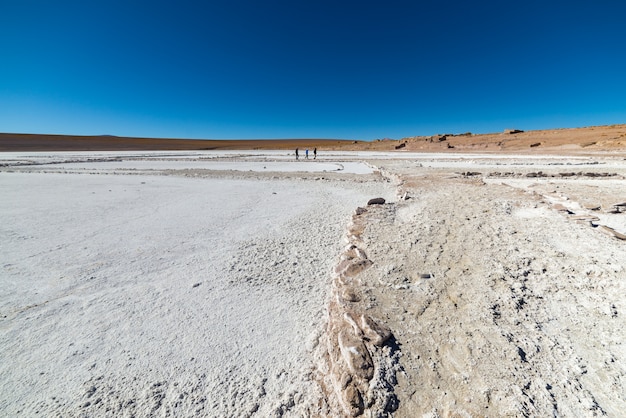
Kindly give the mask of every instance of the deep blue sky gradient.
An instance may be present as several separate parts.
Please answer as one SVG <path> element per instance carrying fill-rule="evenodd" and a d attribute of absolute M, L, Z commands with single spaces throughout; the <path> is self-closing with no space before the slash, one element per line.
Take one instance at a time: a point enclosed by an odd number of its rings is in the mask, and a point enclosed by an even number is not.
<path fill-rule="evenodd" d="M 443 1 L 244 1 L 132 1 L 0 0 L 0 132 L 13 132 L 199 138 L 331 138 L 364 139 L 467 132 L 497 132 L 507 128 L 536 129 L 626 123 L 626 2 L 621 0 L 571 1 Z"/>

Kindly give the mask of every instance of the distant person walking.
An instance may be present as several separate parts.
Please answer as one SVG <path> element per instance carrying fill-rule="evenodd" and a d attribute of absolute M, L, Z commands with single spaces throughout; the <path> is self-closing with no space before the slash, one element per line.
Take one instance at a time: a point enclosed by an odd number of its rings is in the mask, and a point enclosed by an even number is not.
<path fill-rule="evenodd" d="M 295 155 L 297 161 L 299 158 L 299 151 L 297 147 L 295 150 Z"/>
<path fill-rule="evenodd" d="M 308 147 L 305 151 L 305 158 L 308 159 L 309 157 L 309 152 Z"/>
<path fill-rule="evenodd" d="M 313 155 L 314 153 L 314 159 L 316 159 L 317 153 L 317 148 L 314 148 Z"/>

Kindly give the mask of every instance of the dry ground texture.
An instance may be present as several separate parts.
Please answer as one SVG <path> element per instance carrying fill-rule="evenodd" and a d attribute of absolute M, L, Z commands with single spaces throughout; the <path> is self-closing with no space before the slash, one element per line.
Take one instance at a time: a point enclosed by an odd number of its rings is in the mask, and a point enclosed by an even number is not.
<path fill-rule="evenodd" d="M 311 341 L 316 369 L 311 373 L 321 388 L 318 402 L 275 409 L 260 407 L 257 412 L 273 410 L 277 416 L 466 417 L 519 417 L 552 416 L 562 417 L 623 416 L 626 409 L 626 206 L 626 161 L 624 149 L 625 125 L 606 127 L 478 136 L 448 136 L 444 140 L 419 138 L 351 145 L 383 151 L 405 143 L 398 153 L 421 150 L 451 153 L 418 160 L 412 155 L 368 161 L 398 196 L 381 205 L 366 205 L 356 210 L 346 228 L 344 250 L 335 255 L 335 270 L 328 274 L 325 321 L 319 332 L 319 341 Z M 492 160 L 469 154 L 454 154 L 460 150 L 494 152 Z M 296 177 L 303 181 L 313 180 L 307 174 L 280 174 L 282 180 Z M 514 151 L 523 157 L 505 155 Z"/>
<path fill-rule="evenodd" d="M 625 171 L 591 182 L 585 174 L 562 178 L 557 170 L 543 173 L 544 178 L 526 177 L 529 173 L 494 172 L 488 175 L 420 167 L 410 161 L 376 162 L 398 184 L 398 196 L 410 197 L 358 211 L 347 236 L 363 255 L 344 255 L 343 259 L 352 261 L 356 274 L 338 275 L 330 308 L 328 373 L 335 373 L 332 393 L 337 409 L 349 416 L 439 417 L 622 416 L 626 408 L 626 299 L 626 249 L 624 216 L 611 204 L 626 201 Z M 390 329 L 393 335 L 382 347 L 377 346 L 358 320 L 360 314 L 375 320 L 381 329 Z M 334 331 L 338 327 L 358 339 L 351 347 L 366 359 L 356 363 Z M 333 360 L 334 346 L 339 346 L 344 357 Z M 371 366 L 368 386 L 360 382 Z M 601 228 L 610 222 L 614 228 Z"/>

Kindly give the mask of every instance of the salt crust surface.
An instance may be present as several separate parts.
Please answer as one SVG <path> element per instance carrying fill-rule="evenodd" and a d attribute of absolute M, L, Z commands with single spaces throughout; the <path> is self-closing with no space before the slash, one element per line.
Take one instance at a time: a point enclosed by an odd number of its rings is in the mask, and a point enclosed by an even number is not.
<path fill-rule="evenodd" d="M 343 166 L 328 176 L 284 152 L 216 153 L 52 153 L 0 155 L 0 373 L 0 415 L 125 416 L 303 416 L 314 410 L 321 393 L 311 374 L 318 337 L 323 333 L 329 285 L 349 215 L 371 197 L 410 196 L 410 200 L 372 210 L 364 241 L 374 265 L 362 278 L 372 313 L 385 321 L 400 344 L 402 373 L 394 390 L 399 404 L 395 417 L 477 412 L 521 415 L 530 410 L 587 416 L 623 410 L 623 302 L 623 242 L 574 217 L 594 214 L 600 223 L 625 234 L 624 213 L 612 213 L 611 206 L 624 200 L 624 166 L 617 158 L 414 154 L 332 153 L 311 164 Z M 171 169 L 158 162 L 196 164 L 201 159 L 232 166 L 225 168 Z M 562 171 L 616 175 L 595 180 L 579 174 L 560 179 Z M 98 166 L 115 160 L 131 165 L 122 169 Z M 548 177 L 526 176 L 545 169 Z M 487 240 L 475 231 L 492 230 Z M 503 276 L 512 288 L 499 285 Z M 420 273 L 430 272 L 423 284 Z"/>
<path fill-rule="evenodd" d="M 351 212 L 374 195 L 389 195 L 389 188 L 380 182 L 303 181 L 294 178 L 264 179 L 193 178 L 145 174 L 112 176 L 42 172 L 0 172 L 1 255 L 0 276 L 0 415 L 127 416 L 243 416 L 255 412 L 261 416 L 273 414 L 301 415 L 319 396 L 317 385 L 311 380 L 311 355 L 321 329 L 331 269 L 342 246 L 341 237 Z"/>

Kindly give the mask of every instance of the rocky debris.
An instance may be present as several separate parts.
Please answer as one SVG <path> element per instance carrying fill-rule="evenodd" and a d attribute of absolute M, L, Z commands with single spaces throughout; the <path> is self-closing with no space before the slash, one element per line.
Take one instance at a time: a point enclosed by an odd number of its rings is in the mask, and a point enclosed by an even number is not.
<path fill-rule="evenodd" d="M 383 324 L 377 323 L 370 317 L 366 315 L 362 314 L 360 317 L 360 327 L 366 339 L 376 346 L 382 346 L 392 335 L 391 331 L 388 327 Z"/>
<path fill-rule="evenodd" d="M 603 207 L 599 204 L 585 204 L 587 205 L 583 205 L 583 208 L 587 210 L 598 211 Z"/>
<path fill-rule="evenodd" d="M 560 178 L 570 178 L 575 180 L 579 177 L 608 178 L 606 177 L 619 177 L 619 173 L 599 172 L 568 172 L 550 173 L 546 173 L 539 171 L 541 172 L 531 172 L 527 173 L 513 172 L 491 172 L 487 175 L 490 177 L 522 177 L 535 178 L 539 177 Z"/>
<path fill-rule="evenodd" d="M 600 220 L 597 216 L 590 215 L 586 215 L 582 214 L 584 215 L 575 215 L 570 218 L 571 219 L 577 221 L 592 222 L 596 222 Z"/>
<path fill-rule="evenodd" d="M 359 255 L 350 255 L 353 254 L 359 254 L 360 250 L 356 247 L 356 252 L 352 249 L 342 256 L 342 259 L 335 269 L 335 272 L 341 276 L 346 276 L 351 277 L 356 275 L 370 266 L 373 263 L 363 255 L 363 258 Z"/>
<path fill-rule="evenodd" d="M 581 175 L 588 177 L 610 177 L 615 176 L 618 174 L 616 173 L 596 172 L 587 172 Z"/>
<path fill-rule="evenodd" d="M 575 214 L 571 210 L 564 206 L 564 205 L 558 203 L 553 205 L 553 209 L 560 212 L 565 212 L 569 214 Z"/>
<path fill-rule="evenodd" d="M 621 203 L 614 204 L 612 205 L 613 209 L 613 213 L 621 213 L 622 211 L 626 211 L 626 202 L 623 202 Z"/>
<path fill-rule="evenodd" d="M 506 134 L 516 134 L 525 132 L 523 130 L 515 129 L 507 129 L 503 132 Z"/>
<path fill-rule="evenodd" d="M 361 246 L 361 235 L 365 227 L 365 216 L 367 210 L 356 210 L 347 233 L 349 243 L 345 248 L 335 269 L 336 276 L 333 282 L 331 297 L 328 309 L 328 322 L 325 333 L 321 340 L 326 344 L 319 344 L 322 350 L 319 380 L 325 394 L 327 406 L 335 416 L 354 417 L 366 414 L 370 416 L 382 416 L 397 406 L 397 402 L 389 402 L 393 397 L 388 393 L 394 389 L 390 383 L 379 385 L 381 370 L 387 368 L 380 362 L 384 362 L 384 344 L 393 337 L 391 330 L 379 321 L 364 312 L 361 303 L 360 274 L 373 264 Z"/>
<path fill-rule="evenodd" d="M 531 149 L 532 148 L 535 147 L 538 147 L 542 144 L 539 142 L 535 143 L 530 144 Z"/>
<path fill-rule="evenodd" d="M 401 149 L 406 147 L 406 142 L 402 142 L 404 143 L 400 143 L 400 144 L 395 146 L 395 148 L 396 150 Z"/>
<path fill-rule="evenodd" d="M 370 381 L 374 374 L 374 366 L 370 355 L 365 345 L 363 338 L 355 334 L 353 329 L 347 327 L 338 332 L 338 345 L 343 359 L 352 378 L 364 381 Z"/>
<path fill-rule="evenodd" d="M 547 175 L 541 171 L 537 172 L 531 172 L 526 174 L 526 177 L 531 178 L 543 177 L 547 177 Z"/>
<path fill-rule="evenodd" d="M 380 205 L 385 204 L 385 199 L 383 198 L 372 198 L 374 199 L 370 199 L 367 203 L 368 206 L 373 205 Z"/>
<path fill-rule="evenodd" d="M 610 227 L 603 225 L 599 225 L 598 228 L 603 232 L 616 238 L 620 240 L 626 240 L 626 235 L 623 234 Z"/>

